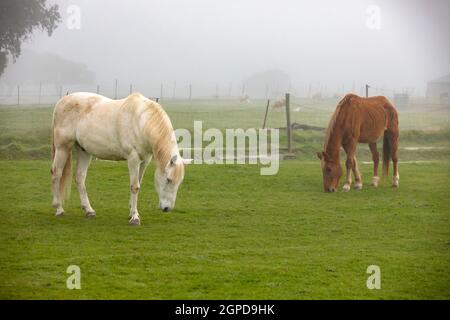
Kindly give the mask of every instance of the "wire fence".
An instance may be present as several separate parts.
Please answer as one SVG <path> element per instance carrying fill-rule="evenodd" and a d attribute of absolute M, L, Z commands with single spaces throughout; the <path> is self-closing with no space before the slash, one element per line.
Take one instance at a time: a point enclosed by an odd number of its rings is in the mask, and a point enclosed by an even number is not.
<path fill-rule="evenodd" d="M 26 105 L 35 104 L 40 105 L 53 104 L 65 94 L 82 91 L 97 93 L 115 99 L 126 97 L 132 92 L 137 91 L 149 97 L 158 97 L 164 99 L 179 99 L 183 100 L 202 99 L 230 99 L 242 98 L 270 100 L 274 101 L 283 97 L 286 92 L 290 92 L 293 96 L 308 98 L 312 100 L 336 99 L 351 91 L 363 97 L 366 93 L 366 85 L 340 86 L 330 87 L 320 84 L 287 85 L 283 86 L 277 85 L 270 86 L 268 85 L 256 88 L 245 84 L 235 84 L 231 82 L 227 84 L 201 83 L 177 81 L 145 84 L 116 80 L 89 84 L 62 84 L 54 83 L 50 84 L 42 82 L 12 85 L 0 82 L 0 105 Z M 369 86 L 371 95 L 384 95 L 392 99 L 399 94 L 406 94 L 414 97 L 414 88 L 406 88 L 399 90 L 377 86 Z"/>
<path fill-rule="evenodd" d="M 36 106 L 47 107 L 52 107 L 57 100 L 68 93 L 83 91 L 99 93 L 114 98 L 123 98 L 132 92 L 138 91 L 153 99 L 158 99 L 170 116 L 175 127 L 192 129 L 194 121 L 202 121 L 205 128 L 260 128 L 264 126 L 270 128 L 286 128 L 286 111 L 283 93 L 266 90 L 267 97 L 254 99 L 239 88 L 232 89 L 231 83 L 226 94 L 222 95 L 219 85 L 212 86 L 212 95 L 201 97 L 193 93 L 193 84 L 187 84 L 187 91 L 181 89 L 186 83 L 178 85 L 178 95 L 176 90 L 177 82 L 171 83 L 172 87 L 162 84 L 158 93 L 157 86 L 147 89 L 131 84 L 127 86 L 115 80 L 112 85 L 50 85 L 41 83 L 36 85 L 0 86 L 0 105 L 6 105 L 12 107 L 32 107 Z M 384 95 L 391 99 L 396 106 L 400 114 L 400 125 L 402 130 L 436 130 L 449 128 L 450 99 L 414 97 L 412 89 L 397 90 L 375 86 L 369 86 L 369 96 Z M 290 115 L 291 123 L 294 129 L 323 128 L 327 126 L 329 119 L 337 104 L 346 92 L 336 93 L 331 96 L 324 95 L 325 90 L 315 92 L 311 86 L 304 86 L 303 95 L 291 94 L 290 109 Z M 365 91 L 365 87 L 361 86 L 359 91 Z M 269 107 L 266 114 L 268 99 Z"/>

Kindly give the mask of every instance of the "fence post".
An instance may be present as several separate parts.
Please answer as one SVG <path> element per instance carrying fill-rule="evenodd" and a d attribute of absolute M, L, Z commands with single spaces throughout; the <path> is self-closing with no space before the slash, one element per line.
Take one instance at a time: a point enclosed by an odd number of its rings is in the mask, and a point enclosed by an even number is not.
<path fill-rule="evenodd" d="M 20 104 L 20 85 L 17 85 L 17 106 L 21 105 Z"/>
<path fill-rule="evenodd" d="M 189 87 L 189 100 L 193 99 L 192 98 L 192 85 L 190 82 Z"/>
<path fill-rule="evenodd" d="M 286 103 L 286 115 L 287 125 L 286 129 L 287 129 L 288 148 L 288 152 L 291 153 L 292 153 L 292 135 L 291 128 L 290 109 L 290 93 L 286 93 L 285 97 Z"/>
<path fill-rule="evenodd" d="M 115 90 L 114 99 L 117 99 L 118 87 L 118 81 L 119 80 L 115 79 Z"/>
<path fill-rule="evenodd" d="M 367 99 L 368 97 L 369 86 L 367 83 L 365 86 L 366 96 Z"/>
<path fill-rule="evenodd" d="M 96 92 L 98 95 L 100 92 L 100 87 L 101 86 L 97 85 Z"/>
<path fill-rule="evenodd" d="M 267 102 L 267 104 L 265 113 L 264 120 L 262 128 L 263 130 L 265 127 L 267 118 L 269 106 L 270 104 L 270 99 L 268 99 Z"/>
<path fill-rule="evenodd" d="M 133 86 L 131 82 L 130 85 L 130 93 L 129 94 L 131 95 L 133 91 Z"/>

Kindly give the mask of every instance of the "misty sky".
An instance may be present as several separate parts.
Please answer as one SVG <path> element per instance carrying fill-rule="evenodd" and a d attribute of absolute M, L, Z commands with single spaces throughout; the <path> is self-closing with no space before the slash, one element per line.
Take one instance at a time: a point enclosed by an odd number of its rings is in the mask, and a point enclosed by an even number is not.
<path fill-rule="evenodd" d="M 293 86 L 320 83 L 331 87 L 345 84 L 349 89 L 353 83 L 369 83 L 373 85 L 398 88 L 413 87 L 420 93 L 424 93 L 426 81 L 450 73 L 450 1 L 387 0 L 359 1 L 354 0 L 284 1 L 238 0 L 160 0 L 156 1 L 140 0 L 119 1 L 115 0 L 51 1 L 59 4 L 63 21 L 52 37 L 37 32 L 22 48 L 42 52 L 51 52 L 87 65 L 96 75 L 97 81 L 102 82 L 117 78 L 125 82 L 133 81 L 138 84 L 168 82 L 214 83 L 239 85 L 246 76 L 269 69 L 279 69 L 290 75 Z M 69 15 L 66 11 L 70 4 L 77 4 L 81 10 L 81 30 L 68 30 L 66 23 Z M 368 17 L 366 10 L 369 5 L 376 5 L 380 8 L 381 26 L 379 30 L 366 27 Z"/>

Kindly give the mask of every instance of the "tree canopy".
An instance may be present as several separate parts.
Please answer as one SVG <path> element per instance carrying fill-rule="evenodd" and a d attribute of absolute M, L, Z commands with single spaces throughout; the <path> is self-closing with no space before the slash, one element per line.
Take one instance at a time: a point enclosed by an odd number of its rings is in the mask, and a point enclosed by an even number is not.
<path fill-rule="evenodd" d="M 0 76 L 2 75 L 7 65 L 8 59 L 8 55 L 11 55 L 14 60 L 21 54 L 21 44 L 30 37 L 33 31 L 38 30 L 46 31 L 50 37 L 61 19 L 58 9 L 58 5 L 48 5 L 46 0 L 1 0 L 0 5 Z"/>

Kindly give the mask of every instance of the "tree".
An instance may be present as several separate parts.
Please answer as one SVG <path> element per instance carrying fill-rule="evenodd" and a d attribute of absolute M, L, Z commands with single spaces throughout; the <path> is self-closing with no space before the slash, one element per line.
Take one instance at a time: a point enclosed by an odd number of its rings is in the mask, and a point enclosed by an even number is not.
<path fill-rule="evenodd" d="M 2 75 L 7 65 L 9 53 L 14 61 L 21 53 L 21 45 L 25 40 L 29 39 L 33 31 L 38 30 L 46 31 L 50 37 L 61 19 L 58 9 L 58 5 L 53 5 L 47 6 L 47 0 L 1 0 L 0 5 L 0 76 Z"/>

